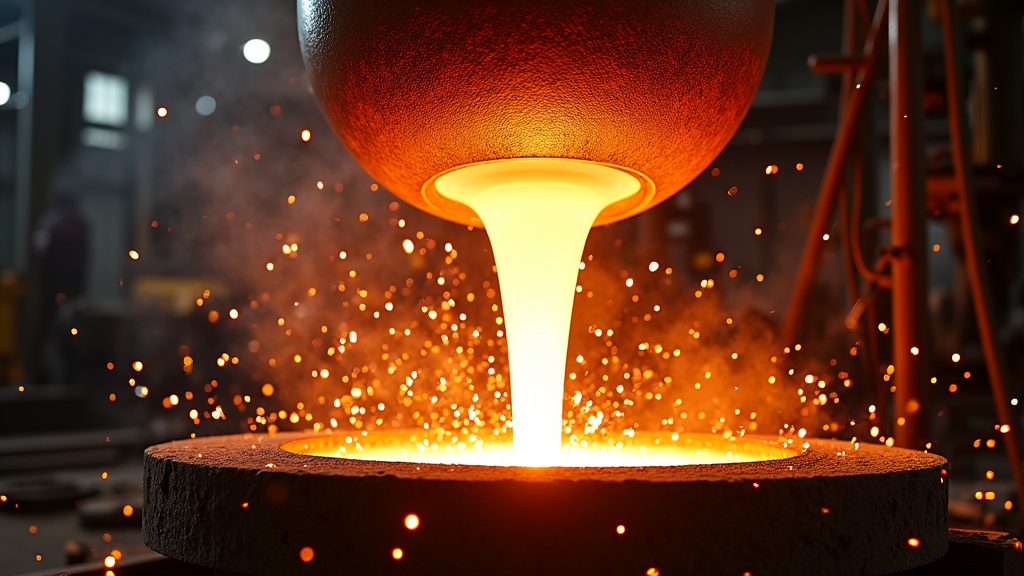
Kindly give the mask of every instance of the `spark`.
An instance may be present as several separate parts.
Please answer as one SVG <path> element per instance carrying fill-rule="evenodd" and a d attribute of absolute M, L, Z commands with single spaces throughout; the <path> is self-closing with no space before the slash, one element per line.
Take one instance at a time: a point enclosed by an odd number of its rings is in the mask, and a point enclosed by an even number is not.
<path fill-rule="evenodd" d="M 417 529 L 420 525 L 420 520 L 417 514 L 407 514 L 404 519 L 404 525 L 408 530 L 412 531 Z"/>

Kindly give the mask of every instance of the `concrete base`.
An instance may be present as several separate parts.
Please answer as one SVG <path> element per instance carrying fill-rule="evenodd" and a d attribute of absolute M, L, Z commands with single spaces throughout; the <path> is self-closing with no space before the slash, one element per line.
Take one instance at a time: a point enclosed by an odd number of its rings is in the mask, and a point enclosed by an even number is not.
<path fill-rule="evenodd" d="M 947 549 L 945 459 L 935 455 L 863 444 L 856 451 L 849 442 L 810 440 L 810 448 L 799 456 L 762 462 L 664 467 L 598 468 L 524 468 L 395 463 L 328 458 L 285 452 L 280 445 L 312 434 L 221 436 L 179 441 L 150 447 L 145 454 L 143 538 L 153 550 L 182 561 L 234 572 L 256 574 L 582 574 L 666 574 L 881 574 L 904 570 L 940 559 Z M 419 526 L 411 531 L 403 521 L 409 513 L 418 515 Z"/>

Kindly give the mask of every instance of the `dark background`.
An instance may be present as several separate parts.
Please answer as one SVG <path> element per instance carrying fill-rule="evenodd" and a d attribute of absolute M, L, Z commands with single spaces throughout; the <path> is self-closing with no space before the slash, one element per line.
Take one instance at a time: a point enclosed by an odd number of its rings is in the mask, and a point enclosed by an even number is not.
<path fill-rule="evenodd" d="M 292 284 L 260 285 L 259 267 L 290 241 L 376 247 L 402 242 L 395 229 L 304 223 L 316 211 L 387 218 L 393 197 L 370 190 L 373 180 L 357 166 L 327 127 L 306 79 L 296 37 L 294 4 L 284 1 L 0 0 L 0 79 L 12 93 L 0 107 L 0 479 L 15 488 L 54 482 L 74 494 L 100 494 L 114 512 L 94 526 L 71 507 L 39 512 L 0 510 L 0 573 L 17 573 L 61 565 L 77 557 L 65 550 L 67 542 L 80 542 L 89 561 L 97 562 L 114 549 L 142 551 L 133 518 L 117 518 L 123 503 L 137 500 L 138 450 L 150 443 L 197 434 L 237 432 L 252 428 L 244 415 L 219 420 L 200 390 L 216 379 L 223 388 L 219 402 L 230 409 L 230 397 L 258 393 L 264 380 L 245 326 L 209 320 L 210 305 L 196 306 L 205 289 L 221 315 Z M 646 214 L 595 232 L 589 249 L 608 254 L 609 268 L 644 269 L 652 259 L 679 272 L 674 287 L 682 301 L 706 278 L 718 279 L 721 306 L 763 316 L 771 327 L 782 323 L 836 124 L 841 79 L 809 71 L 808 56 L 843 51 L 843 3 L 812 0 L 778 0 L 772 53 L 754 106 L 730 145 L 704 174 L 679 194 Z M 1021 227 L 1012 223 L 1024 193 L 1024 107 L 1021 5 L 1010 0 L 960 2 L 968 51 L 959 57 L 968 70 L 973 162 L 987 184 L 979 190 L 980 218 L 1000 344 L 1010 363 L 1009 396 L 1020 395 L 1024 345 L 1024 280 L 1020 271 Z M 927 218 L 931 375 L 929 432 L 937 450 L 952 461 L 951 513 L 966 525 L 1019 530 L 1003 502 L 1017 503 L 1001 443 L 986 449 L 995 420 L 954 228 L 938 209 Z M 87 225 L 84 288 L 54 309 L 45 290 L 45 266 L 32 241 L 41 219 L 60 198 L 74 198 Z M 836 358 L 861 338 L 842 324 L 850 304 L 838 226 L 823 261 L 805 330 L 808 353 Z M 866 173 L 863 234 L 869 257 L 888 240 L 879 224 L 888 214 L 887 84 L 883 65 L 869 108 L 864 150 Z M 948 126 L 944 112 L 941 35 L 927 10 L 923 19 L 927 156 L 930 174 L 948 173 Z M 876 401 L 871 386 L 888 364 L 884 333 L 876 366 L 856 365 L 859 388 L 845 418 L 866 418 L 864 407 Z M 464 229 L 401 206 L 397 213 L 431 238 L 471 238 Z M 272 46 L 269 60 L 256 65 L 243 58 L 242 45 L 260 37 Z M 377 261 L 370 274 L 403 276 L 402 264 Z M 195 389 L 195 402 L 167 407 L 168 397 Z M 287 213 L 288 195 L 297 195 L 304 212 Z M 888 321 L 884 291 L 877 299 L 879 321 Z M 117 471 L 118 484 L 99 480 L 106 470 Z M 334 195 L 314 196 L 316 181 Z M 226 369 L 214 366 L 223 353 L 229 357 Z"/>

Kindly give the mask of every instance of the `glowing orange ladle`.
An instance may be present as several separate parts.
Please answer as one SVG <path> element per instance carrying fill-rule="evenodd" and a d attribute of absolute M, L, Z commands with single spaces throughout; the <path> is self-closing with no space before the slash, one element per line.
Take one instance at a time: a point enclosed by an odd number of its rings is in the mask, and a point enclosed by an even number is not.
<path fill-rule="evenodd" d="M 639 192 L 604 209 L 594 224 L 601 225 L 632 216 L 666 199 L 694 179 L 724 148 L 748 110 L 765 67 L 773 30 L 774 0 L 683 0 L 648 2 L 613 0 L 443 0 L 298 0 L 299 34 L 312 86 L 332 127 L 358 162 L 384 187 L 410 204 L 433 215 L 464 224 L 482 225 L 471 209 L 438 193 L 427 181 L 441 173 L 466 164 L 509 158 L 566 158 L 611 164 L 641 173 L 649 180 Z"/>

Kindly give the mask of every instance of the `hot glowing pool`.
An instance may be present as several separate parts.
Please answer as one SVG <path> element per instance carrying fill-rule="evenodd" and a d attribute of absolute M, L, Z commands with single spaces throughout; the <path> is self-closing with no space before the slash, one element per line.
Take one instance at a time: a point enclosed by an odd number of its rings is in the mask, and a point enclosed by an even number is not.
<path fill-rule="evenodd" d="M 438 435 L 425 430 L 388 430 L 359 435 L 328 434 L 290 440 L 281 444 L 281 449 L 292 453 L 325 457 L 388 462 L 499 466 L 635 467 L 752 462 L 790 458 L 798 455 L 801 451 L 782 442 L 707 434 L 692 434 L 637 432 L 630 437 L 624 435 L 612 441 L 605 438 L 563 447 L 562 453 L 556 461 L 546 459 L 534 461 L 527 455 L 514 454 L 510 440 L 488 440 L 484 442 L 439 445 L 434 440 Z"/>

